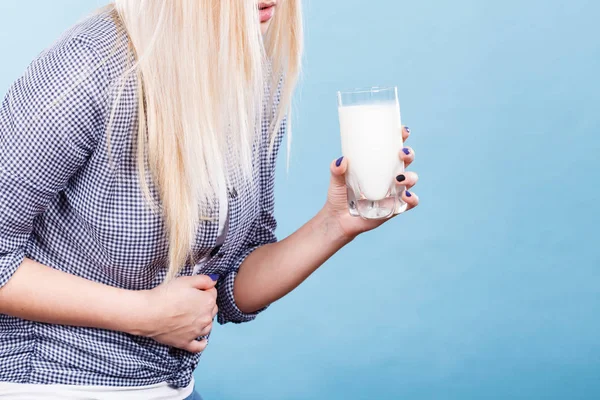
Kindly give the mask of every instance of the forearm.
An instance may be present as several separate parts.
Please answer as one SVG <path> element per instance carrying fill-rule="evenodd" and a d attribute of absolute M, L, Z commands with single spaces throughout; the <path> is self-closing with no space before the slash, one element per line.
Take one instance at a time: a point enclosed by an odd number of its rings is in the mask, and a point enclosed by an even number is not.
<path fill-rule="evenodd" d="M 279 242 L 262 246 L 250 254 L 240 267 L 234 285 L 234 295 L 237 306 L 242 312 L 252 313 L 268 305 L 284 296 L 293 290 L 342 247 L 350 241 L 342 235 L 338 224 L 324 212 L 322 211 L 293 234 Z"/>
<path fill-rule="evenodd" d="M 134 333 L 138 325 L 135 316 L 140 316 L 143 306 L 139 292 L 125 290 L 112 287 L 91 281 L 51 268 L 30 260 L 26 259 L 5 286 L 0 289 L 0 313 L 28 320 L 46 323 L 90 327 Z"/>

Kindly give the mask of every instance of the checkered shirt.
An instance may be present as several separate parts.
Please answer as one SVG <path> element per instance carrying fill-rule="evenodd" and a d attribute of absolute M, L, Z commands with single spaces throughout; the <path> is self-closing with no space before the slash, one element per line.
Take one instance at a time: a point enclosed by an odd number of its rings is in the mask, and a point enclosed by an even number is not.
<path fill-rule="evenodd" d="M 132 290 L 150 289 L 160 284 L 166 275 L 168 245 L 162 218 L 149 207 L 139 184 L 136 166 L 135 135 L 137 123 L 137 92 L 134 78 L 126 80 L 121 98 L 115 100 L 126 66 L 127 50 L 115 45 L 118 37 L 114 23 L 108 14 L 100 14 L 89 18 L 72 28 L 34 61 L 8 91 L 0 110 L 0 287 L 6 284 L 26 257 L 61 271 L 116 287 Z M 0 381 L 17 383 L 118 386 L 139 386 L 167 382 L 176 387 L 188 386 L 200 356 L 160 344 L 151 339 L 114 331 L 39 323 L 0 314 Z M 257 314 L 245 314 L 236 306 L 233 295 L 233 285 L 239 265 L 257 247 L 275 241 L 274 196 L 274 178 L 275 160 L 286 125 L 284 121 L 275 141 L 275 151 L 269 151 L 268 122 L 264 121 L 254 165 L 254 182 L 238 186 L 229 192 L 227 233 L 223 245 L 217 245 L 218 219 L 202 221 L 193 250 L 196 259 L 208 259 L 197 273 L 222 275 L 218 285 L 219 323 L 239 323 L 253 320 Z M 194 265 L 186 265 L 181 275 L 194 274 Z M 116 104 L 113 127 L 108 134 L 111 111 Z"/>

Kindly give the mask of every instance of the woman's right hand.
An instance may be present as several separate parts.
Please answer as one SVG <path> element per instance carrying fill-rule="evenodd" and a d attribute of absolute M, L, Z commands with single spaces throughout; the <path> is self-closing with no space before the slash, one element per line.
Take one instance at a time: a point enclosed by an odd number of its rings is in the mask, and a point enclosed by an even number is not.
<path fill-rule="evenodd" d="M 177 278 L 170 282 L 157 287 L 144 293 L 151 316 L 147 321 L 140 335 L 152 338 L 158 342 L 194 353 L 200 353 L 207 347 L 207 339 L 197 341 L 199 337 L 208 335 L 212 329 L 214 318 L 218 310 L 216 303 L 217 291 L 215 287 L 217 276 L 198 275 L 194 276 Z"/>

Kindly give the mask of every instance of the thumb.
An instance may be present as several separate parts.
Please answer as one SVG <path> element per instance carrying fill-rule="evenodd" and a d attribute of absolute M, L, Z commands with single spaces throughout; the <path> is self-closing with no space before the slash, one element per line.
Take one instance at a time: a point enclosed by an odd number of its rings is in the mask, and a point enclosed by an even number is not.
<path fill-rule="evenodd" d="M 343 157 L 342 157 L 332 162 L 330 167 L 331 173 L 331 187 L 346 187 L 345 174 L 347 170 L 348 164 L 347 160 Z"/>
<path fill-rule="evenodd" d="M 189 283 L 193 288 L 201 290 L 208 290 L 214 288 L 216 284 L 218 279 L 218 275 L 196 275 L 198 276 L 193 276 L 189 278 Z"/>

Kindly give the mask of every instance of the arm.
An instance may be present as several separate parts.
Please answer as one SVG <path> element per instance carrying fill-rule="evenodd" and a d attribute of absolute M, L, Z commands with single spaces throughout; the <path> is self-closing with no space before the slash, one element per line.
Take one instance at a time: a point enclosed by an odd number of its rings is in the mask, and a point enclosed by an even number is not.
<path fill-rule="evenodd" d="M 102 96 L 109 83 L 108 73 L 101 67 L 103 61 L 90 49 L 75 38 L 68 43 L 54 47 L 30 65 L 26 73 L 12 85 L 0 107 L 0 313 L 36 321 L 131 331 L 136 324 L 134 316 L 140 307 L 136 294 L 93 282 L 58 271 L 27 259 L 25 249 L 33 228 L 35 217 L 44 212 L 52 198 L 67 185 L 68 181 L 87 160 L 95 148 L 102 117 Z M 121 304 L 132 304 L 126 310 Z"/>
<path fill-rule="evenodd" d="M 277 222 L 274 215 L 274 190 L 276 158 L 287 128 L 287 120 L 284 119 L 275 141 L 273 150 L 269 152 L 268 145 L 269 141 L 267 135 L 263 132 L 265 144 L 261 154 L 261 168 L 260 181 L 261 193 L 260 200 L 261 212 L 247 236 L 246 241 L 230 273 L 219 282 L 219 322 L 223 324 L 229 322 L 239 323 L 251 321 L 270 304 L 293 290 L 337 251 L 351 240 L 350 236 L 343 235 L 336 221 L 325 208 L 296 232 L 278 243 L 275 233 Z M 344 177 L 336 177 L 338 184 L 343 185 L 343 195 L 345 200 L 346 193 Z M 346 215 L 347 209 L 344 203 Z"/>
<path fill-rule="evenodd" d="M 0 313 L 40 322 L 114 330 L 153 338 L 161 343 L 193 352 L 201 352 L 208 342 L 195 340 L 212 329 L 212 319 L 217 312 L 215 282 L 207 276 L 181 278 L 147 291 L 129 291 L 115 288 L 68 274 L 26 259 L 26 248 L 33 230 L 35 218 L 46 210 L 50 201 L 64 188 L 92 154 L 103 131 L 106 103 L 104 96 L 110 80 L 101 60 L 89 47 L 75 38 L 54 48 L 33 63 L 24 76 L 11 87 L 0 108 Z"/>
<path fill-rule="evenodd" d="M 0 313 L 34 321 L 56 324 L 90 327 L 134 333 L 146 322 L 140 317 L 146 314 L 144 310 L 143 293 L 115 288 L 78 277 L 47 267 L 26 258 L 5 286 L 0 289 Z"/>
<path fill-rule="evenodd" d="M 326 204 L 316 216 L 292 235 L 278 243 L 265 244 L 248 255 L 239 268 L 234 284 L 233 296 L 238 309 L 243 313 L 251 314 L 284 296 L 293 290 L 335 253 L 359 234 L 374 229 L 382 224 L 387 220 L 368 220 L 350 216 L 347 207 L 347 197 L 345 175 L 348 166 L 346 160 L 341 159 L 331 164 L 331 180 Z M 406 172 L 396 178 L 396 184 L 402 187 L 411 188 L 419 180 L 415 172 Z M 404 192 L 401 197 L 408 205 L 408 210 L 416 207 L 419 201 L 418 196 Z M 414 150 L 407 148 L 408 152 L 400 151 L 399 157 L 407 167 L 414 159 Z M 263 215 L 263 220 L 267 221 L 272 220 L 272 212 Z M 402 129 L 403 139 L 408 139 L 409 129 Z M 274 224 L 263 223 L 263 238 L 266 232 L 265 225 L 274 228 Z M 264 217 L 271 214 L 269 218 Z"/>
<path fill-rule="evenodd" d="M 263 308 L 284 296 L 293 290 L 342 247 L 352 240 L 348 237 L 343 235 L 336 221 L 323 210 L 293 234 L 279 242 L 264 245 L 252 252 L 241 265 L 234 283 L 234 293 L 236 304 L 243 313 L 251 313 Z"/>
<path fill-rule="evenodd" d="M 197 341 L 198 337 L 208 335 L 212 329 L 212 320 L 217 313 L 215 283 L 209 276 L 199 276 L 180 278 L 151 290 L 145 291 L 133 291 L 115 288 L 78 277 L 45 266 L 26 258 L 9 281 L 0 290 L 0 313 L 27 320 L 55 324 L 87 327 L 118 331 L 140 336 L 150 337 L 161 343 L 195 353 L 203 352 L 207 345 L 207 340 Z"/>

